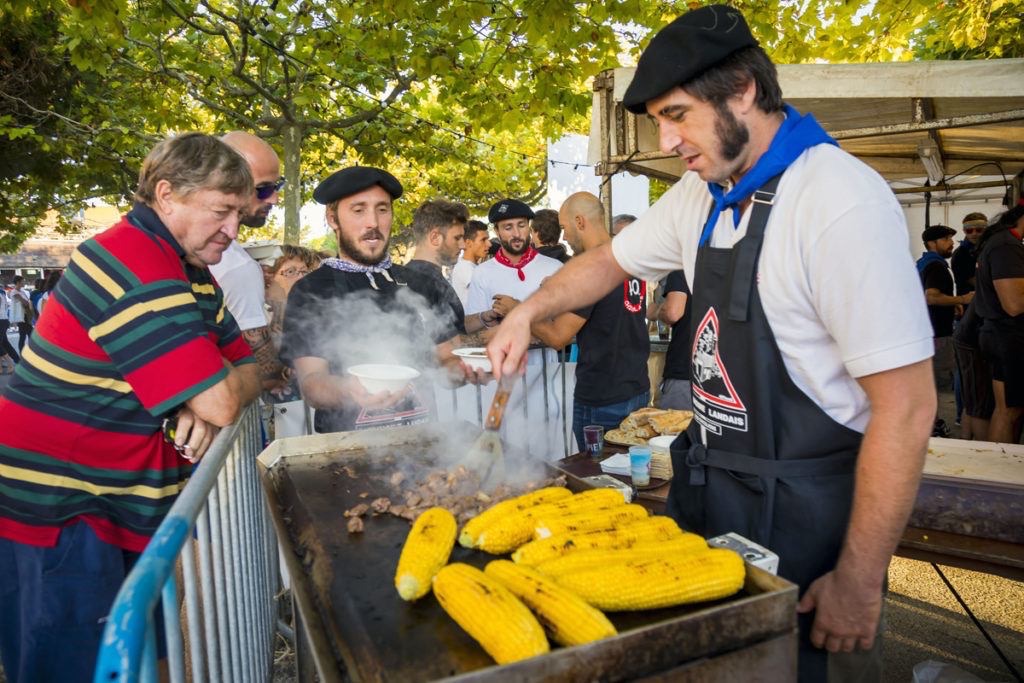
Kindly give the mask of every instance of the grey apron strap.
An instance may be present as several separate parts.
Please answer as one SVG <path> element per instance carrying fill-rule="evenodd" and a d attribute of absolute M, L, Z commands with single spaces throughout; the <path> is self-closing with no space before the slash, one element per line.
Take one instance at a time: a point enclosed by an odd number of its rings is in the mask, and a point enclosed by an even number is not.
<path fill-rule="evenodd" d="M 735 246 L 732 266 L 733 274 L 728 310 L 728 319 L 745 323 L 749 318 L 749 306 L 756 270 L 756 264 L 763 241 L 762 237 L 774 202 L 775 193 L 782 174 L 780 173 L 768 181 L 752 195 L 752 212 L 746 235 Z"/>

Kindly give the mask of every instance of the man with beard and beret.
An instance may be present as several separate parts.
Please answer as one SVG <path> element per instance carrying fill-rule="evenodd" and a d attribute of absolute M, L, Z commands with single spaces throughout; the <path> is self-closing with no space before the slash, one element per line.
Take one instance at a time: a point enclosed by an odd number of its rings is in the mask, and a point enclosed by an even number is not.
<path fill-rule="evenodd" d="M 531 221 L 535 214 L 526 203 L 513 199 L 503 199 L 490 208 L 488 217 L 495 230 L 500 245 L 494 257 L 477 266 L 471 279 L 466 306 L 467 317 L 478 316 L 487 328 L 494 327 L 508 309 L 537 290 L 545 279 L 554 274 L 563 264 L 541 254 L 531 244 Z M 513 392 L 506 410 L 502 431 L 505 436 L 535 455 L 546 457 L 554 455 L 558 442 L 557 429 L 542 429 L 540 425 L 552 426 L 558 421 L 559 411 L 554 388 L 545 376 L 546 367 L 550 376 L 557 361 L 555 353 L 548 349 L 535 348 L 529 352 L 529 367 L 526 380 L 527 392 Z"/>
<path fill-rule="evenodd" d="M 236 239 L 232 241 L 219 263 L 213 265 L 209 268 L 224 292 L 226 306 L 235 318 L 259 365 L 263 389 L 272 390 L 286 385 L 285 369 L 270 338 L 270 331 L 265 302 L 265 291 L 262 267 L 245 250 Z M 254 135 L 241 131 L 231 131 L 220 139 L 245 159 L 253 176 L 255 190 L 241 220 L 242 225 L 259 228 L 265 224 L 270 212 L 279 200 L 279 193 L 285 183 L 280 175 L 280 163 L 277 154 L 268 143 Z"/>
<path fill-rule="evenodd" d="M 450 351 L 458 330 L 443 293 L 432 280 L 404 267 L 393 264 L 387 252 L 393 218 L 393 202 L 403 194 L 401 183 L 388 172 L 372 167 L 349 167 L 333 174 L 319 184 L 312 197 L 326 207 L 326 219 L 338 242 L 338 257 L 326 259 L 319 268 L 295 284 L 289 294 L 282 335 L 281 358 L 293 365 L 304 399 L 317 410 L 314 425 L 318 433 L 418 423 L 432 418 L 429 387 L 422 379 L 399 391 L 371 393 L 347 369 L 363 363 L 398 364 L 425 371 L 440 364 L 448 376 L 458 380 L 475 377 Z"/>
<path fill-rule="evenodd" d="M 532 334 L 552 348 L 563 348 L 575 338 L 579 348 L 573 402 L 572 431 L 580 452 L 585 448 L 583 430 L 585 425 L 599 425 L 608 430 L 616 428 L 631 412 L 647 406 L 650 399 L 648 365 L 650 346 L 646 317 L 646 282 L 628 276 L 619 288 L 615 288 L 595 304 L 546 320 L 535 322 L 531 327 Z M 565 238 L 577 255 L 609 242 L 611 238 L 605 226 L 603 205 L 596 196 L 586 191 L 569 195 L 558 211 L 560 233 L 564 230 Z"/>
<path fill-rule="evenodd" d="M 905 216 L 887 184 L 875 171 L 839 148 L 814 119 L 784 104 L 775 68 L 736 9 L 715 4 L 690 11 L 660 30 L 644 51 L 622 101 L 629 111 L 655 120 L 661 150 L 679 157 L 686 169 L 679 181 L 610 243 L 573 258 L 537 292 L 507 315 L 488 348 L 496 376 L 517 372 L 529 342 L 531 323 L 588 305 L 620 285 L 627 274 L 652 282 L 682 268 L 691 289 L 693 332 L 691 385 L 695 419 L 672 446 L 673 478 L 666 509 L 682 526 L 710 537 L 733 531 L 779 554 L 779 575 L 799 585 L 799 676 L 802 681 L 879 680 L 881 676 L 880 623 L 888 564 L 913 507 L 937 404 L 931 373 L 932 331 L 908 250 Z M 873 248 L 851 250 L 852 235 Z"/>

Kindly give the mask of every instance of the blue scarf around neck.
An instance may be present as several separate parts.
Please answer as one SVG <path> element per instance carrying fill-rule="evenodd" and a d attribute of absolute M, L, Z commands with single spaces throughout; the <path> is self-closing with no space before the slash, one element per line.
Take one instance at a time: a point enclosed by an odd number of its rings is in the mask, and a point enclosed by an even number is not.
<path fill-rule="evenodd" d="M 935 252 L 929 251 L 925 251 L 922 255 L 916 262 L 916 266 L 920 277 L 923 276 L 925 269 L 932 263 L 941 263 L 946 266 L 946 260 L 942 256 Z"/>
<path fill-rule="evenodd" d="M 720 184 L 708 182 L 708 188 L 714 200 L 714 206 L 701 235 L 700 246 L 704 246 L 712 233 L 722 211 L 732 208 L 734 228 L 739 226 L 742 215 L 739 206 L 770 179 L 784 171 L 806 150 L 819 144 L 838 145 L 817 122 L 811 114 L 802 115 L 790 105 L 784 104 L 785 118 L 767 150 L 728 193 Z"/>

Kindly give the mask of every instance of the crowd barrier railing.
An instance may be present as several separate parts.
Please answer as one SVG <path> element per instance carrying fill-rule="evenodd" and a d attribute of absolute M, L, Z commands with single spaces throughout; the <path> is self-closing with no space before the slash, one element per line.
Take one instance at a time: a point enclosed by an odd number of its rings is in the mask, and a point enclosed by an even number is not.
<path fill-rule="evenodd" d="M 121 587 L 105 627 L 94 677 L 95 683 L 126 683 L 159 681 L 157 639 L 162 637 L 167 657 L 167 676 L 172 681 L 269 681 L 272 671 L 278 579 L 276 540 L 259 481 L 255 458 L 264 449 L 257 404 L 252 404 L 235 424 L 221 430 Z M 158 606 L 162 608 L 162 628 L 157 624 Z M 183 602 L 177 596 L 183 586 Z"/>

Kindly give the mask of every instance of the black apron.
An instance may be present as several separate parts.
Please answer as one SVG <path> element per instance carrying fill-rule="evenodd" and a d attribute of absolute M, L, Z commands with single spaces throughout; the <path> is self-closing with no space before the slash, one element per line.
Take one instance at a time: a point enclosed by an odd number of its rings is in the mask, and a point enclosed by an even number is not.
<path fill-rule="evenodd" d="M 801 596 L 811 582 L 834 568 L 844 539 L 852 501 L 855 461 L 863 435 L 836 422 L 791 381 L 762 307 L 756 283 L 757 263 L 779 175 L 754 194 L 752 214 L 746 235 L 730 249 L 699 247 L 696 261 L 691 320 L 693 350 L 691 372 L 694 418 L 688 430 L 672 444 L 673 477 L 666 511 L 684 527 L 710 537 L 733 531 L 774 551 L 780 557 L 779 575 L 799 585 Z M 814 614 L 800 615 L 800 681 L 825 681 L 827 676 L 827 653 L 810 645 L 808 637 Z"/>

